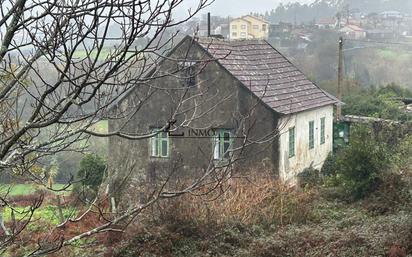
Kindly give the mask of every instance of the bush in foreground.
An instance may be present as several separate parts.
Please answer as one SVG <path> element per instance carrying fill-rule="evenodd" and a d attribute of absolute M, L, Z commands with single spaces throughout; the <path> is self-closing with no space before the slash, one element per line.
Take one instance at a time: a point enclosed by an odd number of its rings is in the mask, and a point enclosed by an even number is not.
<path fill-rule="evenodd" d="M 341 188 L 346 196 L 354 200 L 358 200 L 363 198 L 377 189 L 382 181 L 383 175 L 387 173 L 391 166 L 391 151 L 387 148 L 386 144 L 380 142 L 374 139 L 369 128 L 362 126 L 352 128 L 351 140 L 349 145 L 341 150 L 334 156 L 329 157 L 322 171 L 327 177 L 326 182 L 327 184 Z"/>
<path fill-rule="evenodd" d="M 80 167 L 76 175 L 76 179 L 78 182 L 74 185 L 73 192 L 81 197 L 86 199 L 93 198 L 96 194 L 100 185 L 102 182 L 105 175 L 106 167 L 106 162 L 99 156 L 95 154 L 86 154 L 83 158 L 80 163 Z"/>

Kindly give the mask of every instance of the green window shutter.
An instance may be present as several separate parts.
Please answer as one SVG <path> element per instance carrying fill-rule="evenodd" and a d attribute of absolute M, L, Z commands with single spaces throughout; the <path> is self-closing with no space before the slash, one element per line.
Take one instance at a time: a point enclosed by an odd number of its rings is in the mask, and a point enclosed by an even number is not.
<path fill-rule="evenodd" d="M 231 142 L 231 135 L 230 131 L 226 130 L 224 130 L 223 129 L 221 138 L 223 139 L 222 142 L 222 155 L 224 159 L 228 159 L 229 158 Z"/>
<path fill-rule="evenodd" d="M 291 158 L 295 156 L 295 127 L 293 127 L 289 129 L 289 158 Z"/>
<path fill-rule="evenodd" d="M 320 143 L 321 145 L 325 143 L 325 117 L 323 117 L 322 119 L 321 117 L 321 122 L 320 137 Z"/>
<path fill-rule="evenodd" d="M 315 144 L 314 143 L 314 121 L 310 121 L 309 124 L 309 149 L 313 149 Z"/>
<path fill-rule="evenodd" d="M 160 150 L 161 156 L 159 157 L 168 157 L 169 155 L 169 140 L 168 133 L 166 132 L 161 132 L 159 135 L 160 138 L 159 143 Z"/>

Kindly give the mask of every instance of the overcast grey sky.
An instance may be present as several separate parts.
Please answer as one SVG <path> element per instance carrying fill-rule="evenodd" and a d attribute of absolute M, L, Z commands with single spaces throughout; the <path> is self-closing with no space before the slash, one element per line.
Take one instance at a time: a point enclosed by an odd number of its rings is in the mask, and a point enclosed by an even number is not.
<path fill-rule="evenodd" d="M 225 16 L 236 16 L 243 15 L 247 14 L 251 12 L 264 12 L 268 10 L 274 9 L 280 2 L 284 3 L 293 2 L 310 3 L 315 0 L 215 0 L 215 2 L 209 7 L 202 12 L 210 12 L 214 15 Z M 198 3 L 198 0 L 183 0 L 184 8 L 187 9 L 194 6 Z"/>

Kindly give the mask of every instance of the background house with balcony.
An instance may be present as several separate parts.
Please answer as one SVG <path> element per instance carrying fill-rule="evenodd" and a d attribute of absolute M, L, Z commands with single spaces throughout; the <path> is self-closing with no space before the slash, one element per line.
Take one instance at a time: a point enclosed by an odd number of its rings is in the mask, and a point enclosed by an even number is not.
<path fill-rule="evenodd" d="M 256 17 L 251 15 L 247 15 L 239 18 L 233 19 L 230 23 L 230 30 L 229 39 L 267 39 L 269 34 L 269 22 L 260 17 Z"/>

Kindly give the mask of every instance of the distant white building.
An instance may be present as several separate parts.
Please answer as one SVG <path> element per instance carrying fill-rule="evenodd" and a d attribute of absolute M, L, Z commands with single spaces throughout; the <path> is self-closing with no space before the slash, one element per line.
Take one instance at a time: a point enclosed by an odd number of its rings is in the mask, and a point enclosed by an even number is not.
<path fill-rule="evenodd" d="M 333 18 L 322 18 L 314 25 L 319 29 L 332 29 L 336 28 L 338 23 L 337 19 Z"/>
<path fill-rule="evenodd" d="M 362 39 L 366 38 L 367 33 L 366 32 L 364 29 L 358 26 L 354 25 L 347 25 L 345 26 L 339 30 L 339 33 L 343 35 L 347 38 L 349 39 L 353 39 L 357 40 L 358 39 Z"/>
<path fill-rule="evenodd" d="M 386 12 L 382 12 L 378 15 L 382 18 L 387 19 L 401 19 L 405 16 L 400 12 L 396 11 L 384 11 Z"/>

